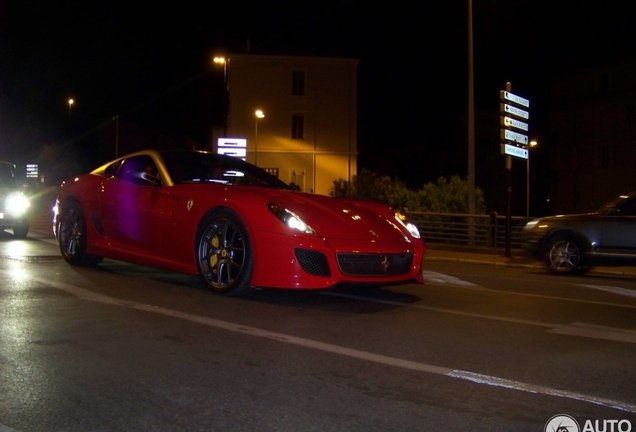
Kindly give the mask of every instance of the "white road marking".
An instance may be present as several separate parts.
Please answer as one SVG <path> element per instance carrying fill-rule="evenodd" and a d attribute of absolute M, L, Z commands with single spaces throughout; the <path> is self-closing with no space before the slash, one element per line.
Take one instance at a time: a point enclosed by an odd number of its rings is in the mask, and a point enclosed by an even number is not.
<path fill-rule="evenodd" d="M 636 291 L 628 289 L 617 287 L 586 284 L 579 284 L 582 286 L 593 289 L 609 292 L 620 295 L 636 298 Z"/>
<path fill-rule="evenodd" d="M 597 326 L 590 324 L 575 323 L 571 324 L 560 324 L 527 320 L 489 315 L 455 310 L 430 307 L 422 305 L 405 304 L 405 303 L 382 300 L 366 297 L 325 291 L 320 294 L 348 298 L 372 302 L 426 310 L 435 312 L 462 316 L 466 317 L 483 319 L 548 328 L 548 332 L 558 334 L 608 340 L 621 342 L 636 343 L 636 332 L 617 328 Z"/>
<path fill-rule="evenodd" d="M 156 306 L 118 299 L 95 293 L 83 288 L 62 282 L 57 282 L 37 277 L 21 275 L 23 279 L 27 278 L 68 293 L 84 300 L 113 305 L 164 315 L 234 332 L 300 346 L 386 365 L 468 381 L 475 383 L 505 388 L 531 393 L 560 397 L 603 406 L 636 414 L 636 405 L 621 401 L 557 389 L 549 387 L 465 371 L 402 359 L 358 350 L 294 336 L 265 330 L 206 317 L 181 312 Z M 10 275 L 8 271 L 0 270 L 0 272 Z"/>
<path fill-rule="evenodd" d="M 613 327 L 600 326 L 587 323 L 580 323 L 576 322 L 570 324 L 557 326 L 548 331 L 551 333 L 578 336 L 631 343 L 636 343 L 636 331 L 632 330 L 612 328 Z"/>
<path fill-rule="evenodd" d="M 520 296 L 558 300 L 580 303 L 594 304 L 633 309 L 636 309 L 636 305 L 614 303 L 570 298 L 536 294 L 523 293 L 506 290 L 498 290 L 490 288 L 486 288 L 476 284 L 460 279 L 456 277 L 440 273 L 423 271 L 423 274 L 425 283 L 438 286 L 450 286 L 458 288 L 469 288 L 486 292 L 499 293 Z M 617 287 L 580 284 L 574 286 L 579 286 L 611 292 L 620 295 L 631 297 L 636 297 L 636 291 Z"/>
<path fill-rule="evenodd" d="M 449 275 L 444 274 L 430 271 L 423 271 L 424 281 L 430 283 L 438 285 L 447 285 L 459 287 L 474 286 L 478 286 L 474 284 Z"/>

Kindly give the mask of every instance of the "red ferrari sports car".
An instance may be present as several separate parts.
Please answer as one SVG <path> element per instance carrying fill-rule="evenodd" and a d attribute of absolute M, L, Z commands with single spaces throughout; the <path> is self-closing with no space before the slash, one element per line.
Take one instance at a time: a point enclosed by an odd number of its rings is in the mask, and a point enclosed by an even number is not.
<path fill-rule="evenodd" d="M 200 151 L 178 150 L 161 151 L 147 150 L 121 157 L 90 172 L 63 182 L 59 191 L 53 228 L 64 259 L 72 265 L 94 265 L 107 258 L 199 275 L 206 286 L 214 292 L 229 295 L 243 295 L 253 287 L 291 289 L 326 289 L 340 283 L 376 285 L 421 282 L 425 245 L 416 227 L 392 209 L 376 203 L 332 198 L 327 196 L 300 192 L 265 171 L 238 158 Z"/>

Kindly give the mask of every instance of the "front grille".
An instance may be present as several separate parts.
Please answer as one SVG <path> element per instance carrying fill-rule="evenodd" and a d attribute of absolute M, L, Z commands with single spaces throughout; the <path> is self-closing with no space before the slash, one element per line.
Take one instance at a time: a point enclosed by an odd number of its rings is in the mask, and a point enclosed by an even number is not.
<path fill-rule="evenodd" d="M 326 277 L 331 277 L 331 272 L 326 257 L 322 253 L 310 250 L 297 248 L 294 252 L 299 264 L 304 271 L 312 275 Z"/>
<path fill-rule="evenodd" d="M 406 274 L 411 270 L 413 259 L 413 254 L 409 253 L 405 254 L 370 254 L 348 253 L 339 253 L 337 256 L 337 261 L 340 269 L 343 274 L 354 276 L 394 276 Z"/>

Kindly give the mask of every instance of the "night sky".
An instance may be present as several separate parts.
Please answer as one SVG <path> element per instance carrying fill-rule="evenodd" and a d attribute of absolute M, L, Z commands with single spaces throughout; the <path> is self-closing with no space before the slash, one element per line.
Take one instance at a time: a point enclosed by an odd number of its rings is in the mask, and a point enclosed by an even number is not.
<path fill-rule="evenodd" d="M 253 53 L 344 56 L 361 59 L 358 70 L 359 116 L 358 142 L 360 167 L 407 179 L 415 185 L 434 180 L 438 174 L 466 176 L 466 172 L 446 172 L 443 166 L 430 171 L 417 163 L 427 152 L 444 146 L 449 124 L 467 112 L 467 0 L 411 3 L 404 1 L 384 2 L 346 1 L 337 3 L 241 2 L 176 2 L 165 7 L 155 3 L 133 6 L 125 2 L 21 2 L 0 0 L 0 159 L 20 160 L 44 144 L 58 143 L 78 137 L 85 136 L 117 113 L 124 120 L 170 135 L 190 138 L 205 145 L 213 124 L 221 124 L 222 73 L 211 66 L 210 59 L 218 49 L 241 53 L 248 39 Z M 498 109 L 498 92 L 511 80 L 514 92 L 532 100 L 532 134 L 547 136 L 550 79 L 574 70 L 636 55 L 633 15 L 626 3 L 615 1 L 473 0 L 475 109 Z M 404 148 L 404 152 L 387 157 L 388 148 Z M 76 99 L 69 114 L 68 97 Z"/>

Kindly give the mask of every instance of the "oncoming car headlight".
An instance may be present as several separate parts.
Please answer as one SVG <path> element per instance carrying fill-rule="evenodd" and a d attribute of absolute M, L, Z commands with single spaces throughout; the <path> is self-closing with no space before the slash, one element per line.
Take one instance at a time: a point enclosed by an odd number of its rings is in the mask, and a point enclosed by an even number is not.
<path fill-rule="evenodd" d="M 409 222 L 405 215 L 399 212 L 394 212 L 394 216 L 397 221 L 408 230 L 409 233 L 415 238 L 420 238 L 420 234 L 418 229 L 413 223 Z"/>
<path fill-rule="evenodd" d="M 30 205 L 29 200 L 23 195 L 19 193 L 13 193 L 6 197 L 5 204 L 5 209 L 8 214 L 15 216 L 20 216 L 24 214 L 27 210 Z"/>
<path fill-rule="evenodd" d="M 276 203 L 270 202 L 267 206 L 270 211 L 280 220 L 290 228 L 297 231 L 308 234 L 315 234 L 314 230 L 301 220 L 299 216 Z"/>

